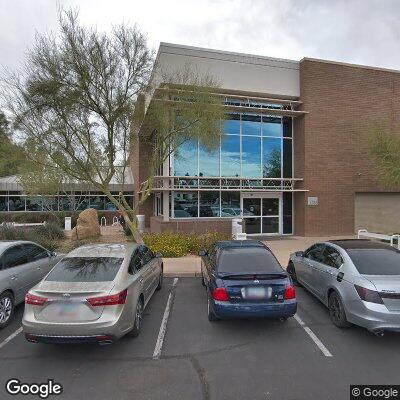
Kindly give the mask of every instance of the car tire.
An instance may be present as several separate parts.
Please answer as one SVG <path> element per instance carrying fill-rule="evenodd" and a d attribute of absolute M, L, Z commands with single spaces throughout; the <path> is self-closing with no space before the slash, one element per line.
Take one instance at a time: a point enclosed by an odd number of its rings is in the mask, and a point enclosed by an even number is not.
<path fill-rule="evenodd" d="M 211 304 L 210 298 L 208 296 L 207 303 L 207 308 L 208 320 L 211 322 L 215 322 L 220 320 L 213 310 Z"/>
<path fill-rule="evenodd" d="M 14 311 L 14 298 L 11 292 L 7 291 L 0 295 L 0 329 L 1 329 L 7 326 L 11 321 L 13 317 Z"/>
<path fill-rule="evenodd" d="M 202 286 L 206 287 L 204 286 L 206 286 L 205 283 L 203 275 L 201 275 L 201 280 Z"/>
<path fill-rule="evenodd" d="M 329 296 L 328 302 L 328 306 L 331 322 L 336 326 L 340 328 L 347 328 L 352 325 L 347 321 L 344 307 L 341 299 L 337 292 L 333 291 Z"/>
<path fill-rule="evenodd" d="M 137 337 L 140 333 L 142 325 L 143 311 L 143 301 L 142 297 L 140 297 L 137 302 L 136 310 L 135 311 L 134 326 L 132 330 L 126 335 L 129 337 Z"/>
<path fill-rule="evenodd" d="M 300 286 L 299 282 L 298 282 L 296 273 L 294 265 L 292 262 L 289 262 L 288 266 L 287 267 L 287 271 L 292 280 L 293 284 L 296 286 Z"/>
<path fill-rule="evenodd" d="M 161 272 L 159 276 L 159 279 L 158 284 L 156 288 L 157 291 L 161 290 L 163 281 L 163 270 L 161 270 Z"/>

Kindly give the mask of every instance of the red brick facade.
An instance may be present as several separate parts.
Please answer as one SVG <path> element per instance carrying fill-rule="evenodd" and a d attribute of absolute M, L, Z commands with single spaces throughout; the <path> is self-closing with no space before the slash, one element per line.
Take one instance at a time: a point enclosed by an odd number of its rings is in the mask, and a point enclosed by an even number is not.
<path fill-rule="evenodd" d="M 302 186 L 310 191 L 304 194 L 295 194 L 295 234 L 308 236 L 327 235 L 345 235 L 354 233 L 354 198 L 356 192 L 372 192 L 389 191 L 380 184 L 373 160 L 369 153 L 369 137 L 372 123 L 386 119 L 392 128 L 399 125 L 400 117 L 400 104 L 398 100 L 400 93 L 400 72 L 395 72 L 314 60 L 305 59 L 300 62 L 300 99 L 303 103 L 302 108 L 310 113 L 296 120 L 294 134 L 295 142 L 294 151 L 295 176 L 304 178 Z M 307 196 L 318 196 L 318 206 L 307 206 Z"/>
<path fill-rule="evenodd" d="M 385 120 L 392 129 L 399 126 L 400 118 L 400 72 L 377 69 L 317 60 L 303 59 L 300 63 L 300 99 L 302 103 L 300 109 L 309 113 L 294 119 L 294 177 L 304 178 L 297 188 L 309 190 L 294 193 L 294 234 L 304 236 L 347 235 L 355 234 L 355 194 L 359 192 L 389 192 L 379 181 L 373 159 L 369 153 L 369 138 L 372 123 Z M 141 209 L 141 213 L 146 214 L 146 225 L 151 227 L 152 231 L 159 232 L 167 230 L 202 233 L 211 230 L 230 231 L 231 220 L 176 220 L 164 221 L 160 218 L 149 218 L 153 215 L 153 202 L 150 198 Z M 136 147 L 132 165 L 134 174 L 136 191 L 139 187 L 139 183 L 147 180 L 148 149 L 141 143 Z M 318 205 L 312 206 L 306 205 L 309 196 L 318 197 Z"/>

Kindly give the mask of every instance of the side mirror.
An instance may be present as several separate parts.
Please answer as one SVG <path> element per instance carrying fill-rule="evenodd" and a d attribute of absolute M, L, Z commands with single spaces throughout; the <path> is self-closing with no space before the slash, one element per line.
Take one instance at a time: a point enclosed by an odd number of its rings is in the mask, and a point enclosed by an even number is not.
<path fill-rule="evenodd" d="M 159 252 L 154 255 L 158 258 L 162 258 L 163 257 L 162 253 Z"/>
<path fill-rule="evenodd" d="M 57 255 L 57 253 L 52 251 L 49 251 L 48 254 L 49 257 L 52 258 L 56 257 Z"/>
<path fill-rule="evenodd" d="M 296 257 L 304 257 L 304 252 L 302 251 L 296 251 L 295 254 Z"/>
<path fill-rule="evenodd" d="M 199 256 L 202 257 L 206 256 L 207 254 L 208 253 L 204 250 L 200 250 L 198 253 Z"/>

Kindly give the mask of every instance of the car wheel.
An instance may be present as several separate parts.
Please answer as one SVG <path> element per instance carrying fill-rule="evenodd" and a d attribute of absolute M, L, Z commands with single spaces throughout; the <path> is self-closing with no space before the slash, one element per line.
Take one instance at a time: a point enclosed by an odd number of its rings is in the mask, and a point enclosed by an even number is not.
<path fill-rule="evenodd" d="M 211 303 L 209 298 L 208 296 L 207 303 L 207 308 L 208 320 L 212 322 L 218 321 L 219 319 L 217 315 L 214 312 L 212 308 Z"/>
<path fill-rule="evenodd" d="M 201 275 L 201 280 L 202 286 L 206 286 L 205 283 L 203 275 Z"/>
<path fill-rule="evenodd" d="M 299 286 L 299 282 L 298 282 L 296 273 L 294 265 L 292 262 L 289 262 L 287 269 L 287 271 L 289 274 L 291 278 L 294 285 Z"/>
<path fill-rule="evenodd" d="M 328 304 L 329 312 L 331 320 L 336 327 L 343 328 L 347 328 L 352 325 L 347 321 L 343 304 L 339 296 L 336 292 L 332 292 L 329 297 Z"/>
<path fill-rule="evenodd" d="M 163 272 L 161 269 L 161 272 L 159 276 L 159 279 L 158 284 L 156 289 L 157 291 L 161 290 L 163 281 Z"/>
<path fill-rule="evenodd" d="M 136 308 L 135 316 L 134 325 L 133 329 L 127 334 L 127 336 L 132 337 L 137 337 L 139 334 L 142 326 L 143 310 L 143 301 L 141 297 L 138 300 Z"/>
<path fill-rule="evenodd" d="M 11 320 L 13 316 L 14 310 L 14 299 L 11 293 L 10 292 L 6 292 L 0 295 L 0 329 L 1 329 L 8 325 Z"/>

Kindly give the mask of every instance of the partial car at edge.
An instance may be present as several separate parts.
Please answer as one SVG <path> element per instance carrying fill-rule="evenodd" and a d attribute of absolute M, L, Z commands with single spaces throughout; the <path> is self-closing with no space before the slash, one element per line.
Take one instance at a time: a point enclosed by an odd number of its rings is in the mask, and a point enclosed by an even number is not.
<path fill-rule="evenodd" d="M 15 306 L 24 301 L 24 298 L 29 289 L 38 283 L 63 256 L 50 251 L 35 243 L 27 241 L 0 241 L 0 329 L 5 327 L 12 319 Z"/>
<path fill-rule="evenodd" d="M 343 328 L 355 324 L 361 326 L 378 335 L 383 335 L 385 330 L 400 331 L 400 251 L 388 245 L 364 239 L 347 239 L 316 243 L 305 251 L 296 252 L 291 255 L 287 269 L 293 281 L 302 285 L 323 303 L 329 310 L 330 317 L 334 325 Z"/>

